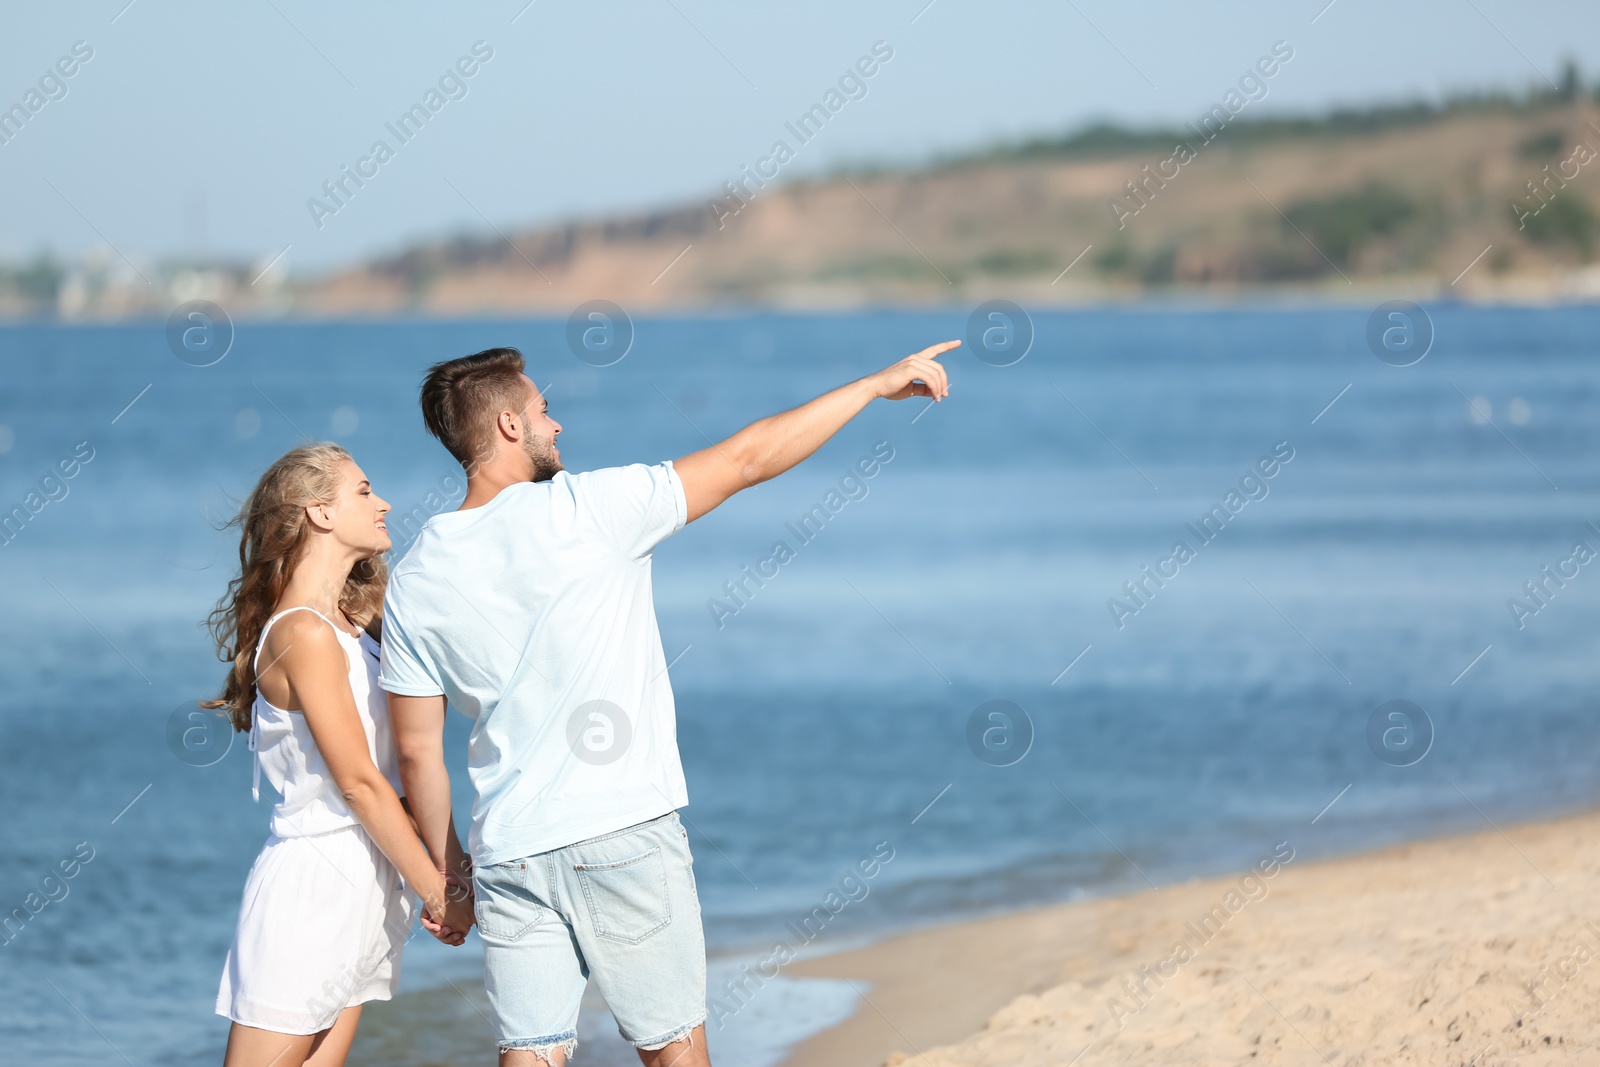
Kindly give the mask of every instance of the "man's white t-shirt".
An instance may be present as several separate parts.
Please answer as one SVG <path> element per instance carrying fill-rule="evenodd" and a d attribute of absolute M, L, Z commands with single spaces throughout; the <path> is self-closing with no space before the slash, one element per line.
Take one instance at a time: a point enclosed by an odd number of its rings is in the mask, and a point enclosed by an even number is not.
<path fill-rule="evenodd" d="M 475 794 L 469 848 L 477 866 L 519 859 L 637 824 L 686 805 L 687 793 L 676 742 L 675 708 L 653 603 L 651 562 L 654 546 L 687 524 L 687 506 L 680 478 L 670 462 L 606 468 L 507 487 L 485 506 L 432 516 L 389 578 L 383 614 L 381 687 L 399 695 L 444 697 L 474 721 L 467 756 Z"/>

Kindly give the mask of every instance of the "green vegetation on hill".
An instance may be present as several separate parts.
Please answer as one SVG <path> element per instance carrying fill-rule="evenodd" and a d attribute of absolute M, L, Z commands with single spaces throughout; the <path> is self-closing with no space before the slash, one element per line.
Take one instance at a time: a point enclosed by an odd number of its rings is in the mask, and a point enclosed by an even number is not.
<path fill-rule="evenodd" d="M 1542 82 L 1520 94 L 1503 90 L 1452 94 L 1437 104 L 1424 101 L 1357 108 L 1336 108 L 1324 115 L 1235 117 L 1228 124 L 1229 143 L 1265 143 L 1295 139 L 1369 135 L 1433 123 L 1452 117 L 1472 115 L 1525 115 L 1571 104 L 1584 90 L 1577 64 L 1567 61 L 1555 90 Z M 1106 158 L 1144 152 L 1169 151 L 1175 143 L 1195 137 L 1193 129 L 1178 127 L 1140 130 L 1100 121 L 1059 137 L 1038 137 L 973 153 L 963 153 L 936 161 L 935 169 L 1014 161 Z M 1600 83 L 1592 90 L 1596 100 L 1600 100 Z M 1543 152 L 1547 156 L 1559 149 L 1559 143 Z"/>
<path fill-rule="evenodd" d="M 1284 212 L 1287 222 L 1304 235 L 1340 267 L 1348 266 L 1354 252 L 1371 239 L 1393 233 L 1399 226 L 1417 214 L 1417 205 L 1402 192 L 1385 183 L 1373 182 L 1358 190 L 1325 198 L 1303 199 L 1289 205 Z"/>
<path fill-rule="evenodd" d="M 1596 234 L 1600 232 L 1600 220 L 1586 202 L 1573 196 L 1555 198 L 1539 212 L 1528 217 L 1524 231 L 1530 240 L 1543 245 L 1572 245 L 1586 261 L 1593 256 Z"/>
<path fill-rule="evenodd" d="M 64 274 L 63 267 L 48 255 L 38 255 L 29 263 L 12 266 L 0 266 L 0 290 L 14 293 L 24 300 L 54 302 Z"/>
<path fill-rule="evenodd" d="M 1566 139 L 1563 130 L 1548 130 L 1525 139 L 1517 145 L 1519 158 L 1531 161 L 1543 161 L 1556 156 L 1566 145 Z"/>

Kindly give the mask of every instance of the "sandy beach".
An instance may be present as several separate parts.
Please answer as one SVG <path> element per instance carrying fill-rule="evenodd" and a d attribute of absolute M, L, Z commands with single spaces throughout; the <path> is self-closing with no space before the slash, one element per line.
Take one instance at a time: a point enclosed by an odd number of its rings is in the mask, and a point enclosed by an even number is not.
<path fill-rule="evenodd" d="M 795 1048 L 784 1067 L 1064 1067 L 1068 1065 L 1249 1063 L 1398 1065 L 1593 1064 L 1600 1058 L 1600 909 L 1595 896 L 1600 880 L 1600 812 L 1432 840 L 1314 863 L 1293 855 L 1294 841 L 1268 845 L 1253 871 L 1105 899 L 926 929 L 851 952 L 795 963 L 790 974 L 845 978 L 860 983 L 866 998 L 853 1018 Z"/>

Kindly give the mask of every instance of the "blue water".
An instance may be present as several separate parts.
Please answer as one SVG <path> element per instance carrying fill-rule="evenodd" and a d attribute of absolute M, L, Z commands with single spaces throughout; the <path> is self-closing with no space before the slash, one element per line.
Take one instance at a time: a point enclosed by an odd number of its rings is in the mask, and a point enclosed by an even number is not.
<path fill-rule="evenodd" d="M 654 561 L 658 610 L 677 700 L 698 878 L 720 977 L 782 940 L 811 952 L 935 918 L 1144 887 L 1245 865 L 1286 839 L 1304 857 L 1590 806 L 1600 800 L 1600 732 L 1595 721 L 1600 566 L 1584 566 L 1519 627 L 1506 602 L 1600 523 L 1600 309 L 1515 310 L 1436 305 L 1433 352 L 1406 369 L 1380 363 L 1363 340 L 1368 309 L 1123 310 L 1036 314 L 1034 350 L 1009 368 L 952 352 L 948 401 L 877 402 L 797 471 L 747 492 L 661 545 Z M 0 551 L 0 908 L 57 896 L 0 942 L 0 1039 L 17 1063 L 217 1063 L 227 1024 L 210 1013 L 245 874 L 266 833 L 242 742 L 211 766 L 187 766 L 168 748 L 168 716 L 221 678 L 199 623 L 228 578 L 237 542 L 215 528 L 268 462 L 305 434 L 346 444 L 400 514 L 423 504 L 453 468 L 422 428 L 414 391 L 427 362 L 501 343 L 522 346 L 559 422 L 569 469 L 675 458 L 933 341 L 965 333 L 967 311 L 641 319 L 632 353 L 614 367 L 589 367 L 566 349 L 563 321 L 241 324 L 227 358 L 201 369 L 172 357 L 162 324 L 0 330 L 0 508 L 10 510 L 82 441 L 94 452 Z M 403 1000 L 369 1011 L 354 1063 L 492 1063 L 473 952 L 422 945 L 408 955 Z M 780 979 L 711 1035 L 724 1064 L 772 1063 L 784 1042 L 849 1010 L 854 992 Z M 1158 561 L 1280 441 L 1295 457 L 1119 629 L 1106 602 Z M 1433 722 L 1432 749 L 1414 766 L 1380 763 L 1366 741 L 1369 715 L 1391 698 L 1415 701 Z M 968 717 L 996 698 L 1024 708 L 1035 736 L 1020 763 L 993 767 L 968 748 Z M 787 530 L 882 441 L 894 454 L 809 544 Z M 782 539 L 796 555 L 719 628 L 708 603 Z M 807 945 L 793 927 L 841 884 L 856 897 Z M 883 841 L 895 855 L 869 882 L 843 881 Z M 82 841 L 94 852 L 71 879 L 45 881 Z M 449 739 L 459 787 L 465 723 L 456 716 Z"/>

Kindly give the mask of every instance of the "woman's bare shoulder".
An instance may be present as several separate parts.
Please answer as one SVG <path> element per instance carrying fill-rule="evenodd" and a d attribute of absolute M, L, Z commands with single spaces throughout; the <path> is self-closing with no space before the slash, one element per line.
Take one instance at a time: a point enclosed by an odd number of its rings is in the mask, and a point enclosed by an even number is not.
<path fill-rule="evenodd" d="M 289 664 L 308 663 L 336 653 L 343 656 L 332 624 L 310 609 L 289 611 L 272 626 L 263 645 L 261 667 L 265 668 L 268 662 L 282 661 Z"/>

